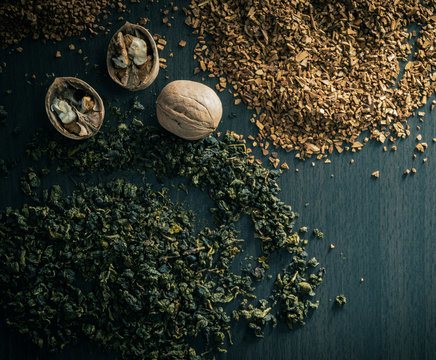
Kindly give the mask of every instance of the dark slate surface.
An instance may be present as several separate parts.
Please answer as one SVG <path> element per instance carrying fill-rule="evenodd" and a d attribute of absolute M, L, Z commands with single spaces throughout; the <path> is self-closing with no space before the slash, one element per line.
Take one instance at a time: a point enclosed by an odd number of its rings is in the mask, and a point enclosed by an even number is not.
<path fill-rule="evenodd" d="M 398 151 L 384 153 L 381 144 L 371 143 L 358 153 L 335 154 L 330 157 L 332 164 L 312 160 L 302 162 L 294 159 L 294 153 L 280 153 L 281 159 L 287 161 L 291 169 L 281 177 L 282 199 L 291 204 L 300 215 L 298 226 L 319 227 L 326 235 L 325 240 L 313 240 L 307 251 L 328 268 L 324 283 L 316 296 L 322 302 L 303 328 L 290 332 L 282 326 L 267 330 L 264 340 L 253 339 L 241 325 L 234 330 L 234 344 L 226 355 L 218 355 L 222 359 L 315 359 L 436 359 L 436 210 L 436 153 L 432 138 L 436 137 L 436 110 L 431 114 L 427 105 L 424 123 L 411 118 L 412 136 L 398 143 Z M 214 86 L 216 82 L 205 74 L 193 75 L 195 64 L 192 55 L 195 38 L 183 23 L 183 14 L 178 12 L 171 28 L 162 24 L 159 10 L 169 3 L 162 1 L 157 4 L 129 4 L 132 11 L 126 18 L 135 23 L 143 15 L 151 19 L 148 28 L 154 33 L 164 34 L 169 44 L 161 55 L 168 59 L 168 70 L 160 72 L 158 79 L 148 90 L 133 94 L 118 87 L 108 78 L 105 68 L 105 52 L 109 37 L 102 35 L 83 43 L 77 38 L 65 40 L 55 45 L 24 41 L 22 54 L 0 51 L 0 60 L 8 63 L 0 77 L 0 101 L 9 113 L 6 127 L 0 128 L 0 157 L 14 156 L 22 161 L 7 180 L 0 180 L 0 206 L 19 206 L 25 201 L 18 188 L 19 177 L 26 166 L 24 148 L 36 128 L 43 127 L 47 135 L 59 137 L 52 129 L 44 112 L 44 95 L 54 76 L 78 76 L 88 82 L 104 97 L 106 105 L 116 99 L 122 105 L 137 95 L 146 108 L 140 117 L 148 124 L 156 124 L 154 104 L 158 92 L 169 81 L 180 79 L 200 80 L 204 75 L 206 84 Z M 51 355 L 39 351 L 18 335 L 1 326 L 0 333 L 0 359 L 10 360 L 35 359 L 111 359 L 115 357 L 82 342 L 60 354 Z M 255 127 L 249 122 L 250 112 L 244 105 L 234 106 L 230 94 L 220 93 L 225 112 L 219 130 L 231 129 L 246 135 L 255 134 Z M 418 132 L 428 144 L 429 150 L 412 159 Z M 340 310 L 333 305 L 333 298 L 343 292 L 348 299 L 348 304 Z M 247 238 L 247 253 L 254 253 L 259 246 L 250 234 Z M 187 197 L 187 204 L 198 210 L 200 205 L 195 196 Z M 84 51 L 82 56 L 67 49 L 71 42 Z M 403 177 L 404 169 L 413 167 L 417 169 L 416 175 Z M 272 275 L 280 271 L 282 261 L 278 261 L 271 269 Z M 61 184 L 71 189 L 73 184 L 67 179 L 57 179 Z M 181 38 L 189 44 L 183 50 L 176 45 Z M 380 178 L 376 180 L 370 176 L 374 170 L 380 170 Z M 258 293 L 267 294 L 271 283 L 267 283 Z M 123 21 L 114 21 L 113 31 L 122 25 Z M 242 232 L 249 234 L 247 224 L 241 224 Z M 57 50 L 63 52 L 60 59 L 54 58 Z M 88 55 L 89 67 L 81 59 Z M 13 91 L 11 95 L 4 93 L 8 88 Z M 329 250 L 330 243 L 335 244 L 335 249 Z M 36 80 L 30 80 L 32 74 L 37 75 Z M 415 129 L 416 125 L 422 126 L 419 132 Z M 428 156 L 427 164 L 421 160 Z M 171 50 L 175 57 L 168 57 Z M 94 70 L 93 63 L 100 65 Z"/>

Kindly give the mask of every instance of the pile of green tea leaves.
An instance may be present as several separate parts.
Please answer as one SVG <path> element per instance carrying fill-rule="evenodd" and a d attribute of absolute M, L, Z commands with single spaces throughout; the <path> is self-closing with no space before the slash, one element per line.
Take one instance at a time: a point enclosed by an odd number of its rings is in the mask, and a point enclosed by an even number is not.
<path fill-rule="evenodd" d="M 315 258 L 310 259 L 303 247 L 308 243 L 292 230 L 296 214 L 277 197 L 280 190 L 277 181 L 280 172 L 249 163 L 244 144 L 235 135 L 227 134 L 220 140 L 211 136 L 195 143 L 177 139 L 160 130 L 146 127 L 138 120 L 107 128 L 88 141 L 72 148 L 71 142 L 51 141 L 44 144 L 37 140 L 26 149 L 36 163 L 22 180 L 22 189 L 30 196 L 29 202 L 20 209 L 7 208 L 0 213 L 0 308 L 7 325 L 26 335 L 39 347 L 58 350 L 85 337 L 107 349 L 119 352 L 123 359 L 201 359 L 231 343 L 230 334 L 232 320 L 246 319 L 256 336 L 261 336 L 266 323 L 276 324 L 276 317 L 286 322 L 290 328 L 304 324 L 309 311 L 319 305 L 312 297 L 324 274 Z M 213 202 L 211 210 L 216 224 L 194 232 L 194 213 L 172 202 L 166 189 L 155 191 L 147 182 L 147 175 L 151 170 L 159 177 L 188 179 L 193 186 L 207 192 Z M 53 165 L 59 173 L 67 174 L 74 170 L 86 174 L 102 171 L 110 174 L 120 170 L 135 169 L 145 177 L 144 185 L 139 186 L 118 178 L 95 186 L 82 184 L 70 195 L 64 194 L 59 186 L 42 189 L 40 180 Z M 232 260 L 244 249 L 235 224 L 243 215 L 248 215 L 261 242 L 263 254 L 257 266 L 239 275 L 231 271 Z M 263 279 L 271 253 L 278 250 L 289 252 L 292 260 L 282 275 L 278 274 L 272 297 L 257 300 L 253 294 L 255 282 Z M 230 316 L 224 309 L 225 305 L 234 301 L 237 307 Z M 201 349 L 190 346 L 195 339 L 206 345 Z"/>

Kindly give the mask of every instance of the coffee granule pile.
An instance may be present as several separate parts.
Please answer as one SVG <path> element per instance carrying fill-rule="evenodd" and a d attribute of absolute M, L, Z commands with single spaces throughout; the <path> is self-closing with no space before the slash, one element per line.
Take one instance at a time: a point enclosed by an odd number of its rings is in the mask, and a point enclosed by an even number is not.
<path fill-rule="evenodd" d="M 257 113 L 251 120 L 258 126 L 258 142 L 268 137 L 274 145 L 288 151 L 297 150 L 299 156 L 310 156 L 315 154 L 320 158 L 333 151 L 358 150 L 372 137 L 382 142 L 406 137 L 410 132 L 406 120 L 419 107 L 426 104 L 428 98 L 436 90 L 436 27 L 435 2 L 431 0 L 418 1 L 402 0 L 284 0 L 280 1 L 264 0 L 191 0 L 189 8 L 185 10 L 187 24 L 195 29 L 198 39 L 194 52 L 199 65 L 195 72 L 206 71 L 221 79 L 216 89 L 223 91 L 226 87 L 235 97 L 235 105 L 242 101 Z M 368 139 L 357 141 L 360 134 L 369 129 Z M 407 62 L 404 73 L 400 75 L 400 62 Z M 408 27 L 416 22 L 418 29 L 411 32 Z M 416 51 L 411 44 L 417 35 Z"/>
<path fill-rule="evenodd" d="M 0 2 L 0 39 L 3 47 L 17 44 L 23 39 L 29 37 L 35 39 L 58 41 L 66 37 L 77 35 L 87 30 L 94 35 L 101 31 L 105 31 L 107 29 L 98 23 L 98 17 L 101 16 L 104 20 L 112 10 L 124 11 L 126 7 L 122 0 L 97 0 L 93 1 L 81 0 L 72 0 L 68 1 L 56 0 L 4 0 Z"/>

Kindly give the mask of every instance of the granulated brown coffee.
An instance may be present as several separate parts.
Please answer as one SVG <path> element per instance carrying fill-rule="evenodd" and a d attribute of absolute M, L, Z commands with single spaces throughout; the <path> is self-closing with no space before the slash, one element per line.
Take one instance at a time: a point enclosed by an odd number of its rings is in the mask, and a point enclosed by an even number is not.
<path fill-rule="evenodd" d="M 29 37 L 35 39 L 59 41 L 64 38 L 80 34 L 85 31 L 95 35 L 99 32 L 107 30 L 106 28 L 98 24 L 98 20 L 103 20 L 112 10 L 124 11 L 126 7 L 122 0 L 97 0 L 93 1 L 81 0 L 71 0 L 67 1 L 59 0 L 4 0 L 0 2 L 0 39 L 3 47 L 11 45 L 17 44 L 23 39 Z"/>
<path fill-rule="evenodd" d="M 195 72 L 206 71 L 220 80 L 216 88 L 220 91 L 229 90 L 235 97 L 235 104 L 243 102 L 257 113 L 252 119 L 258 129 L 257 143 L 267 138 L 276 146 L 288 151 L 295 150 L 302 156 L 316 155 L 321 157 L 334 151 L 358 150 L 372 137 L 383 143 L 388 139 L 404 138 L 410 133 L 407 118 L 419 107 L 425 104 L 436 88 L 436 20 L 434 0 L 415 1 L 403 0 L 277 0 L 191 0 L 189 8 L 185 10 L 187 24 L 195 29 L 198 39 L 194 52 L 199 65 Z M 360 134 L 368 129 L 370 133 L 365 140 L 357 141 Z M 410 40 L 416 35 L 417 50 L 415 54 Z M 408 26 L 414 23 L 420 25 L 419 30 L 409 31 Z M 400 77 L 400 62 L 407 62 L 404 73 Z"/>

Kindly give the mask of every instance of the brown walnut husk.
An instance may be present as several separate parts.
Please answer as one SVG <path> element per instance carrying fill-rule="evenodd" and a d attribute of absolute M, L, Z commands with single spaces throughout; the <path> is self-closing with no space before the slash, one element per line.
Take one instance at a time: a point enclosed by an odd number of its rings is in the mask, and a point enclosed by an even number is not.
<path fill-rule="evenodd" d="M 47 91 L 45 102 L 45 106 L 48 117 L 55 128 L 63 135 L 71 139 L 80 140 L 94 136 L 99 130 L 103 122 L 105 111 L 103 101 L 96 91 L 87 83 L 82 80 L 72 77 L 57 77 Z M 53 103 L 56 98 L 64 100 L 71 106 L 76 115 L 76 120 L 68 124 L 64 124 L 56 113 L 52 108 Z M 83 109 L 80 106 L 80 101 L 85 98 L 87 100 Z"/>
<path fill-rule="evenodd" d="M 157 100 L 157 117 L 161 126 L 170 132 L 186 140 L 197 140 L 205 137 L 216 129 L 220 121 L 222 114 L 222 103 L 214 90 L 204 84 L 197 82 L 185 80 L 178 80 L 170 83 L 164 87 Z"/>
<path fill-rule="evenodd" d="M 121 86 L 131 91 L 135 91 L 142 90 L 151 85 L 158 75 L 159 69 L 159 56 L 155 41 L 149 32 L 142 26 L 126 22 L 114 35 L 110 41 L 107 53 L 107 68 L 111 79 Z M 134 36 L 144 40 L 147 45 L 147 61 L 141 66 L 137 66 L 127 55 L 127 46 L 132 36 Z M 127 68 L 123 69 L 116 66 L 113 60 L 122 54 L 129 59 Z"/>

